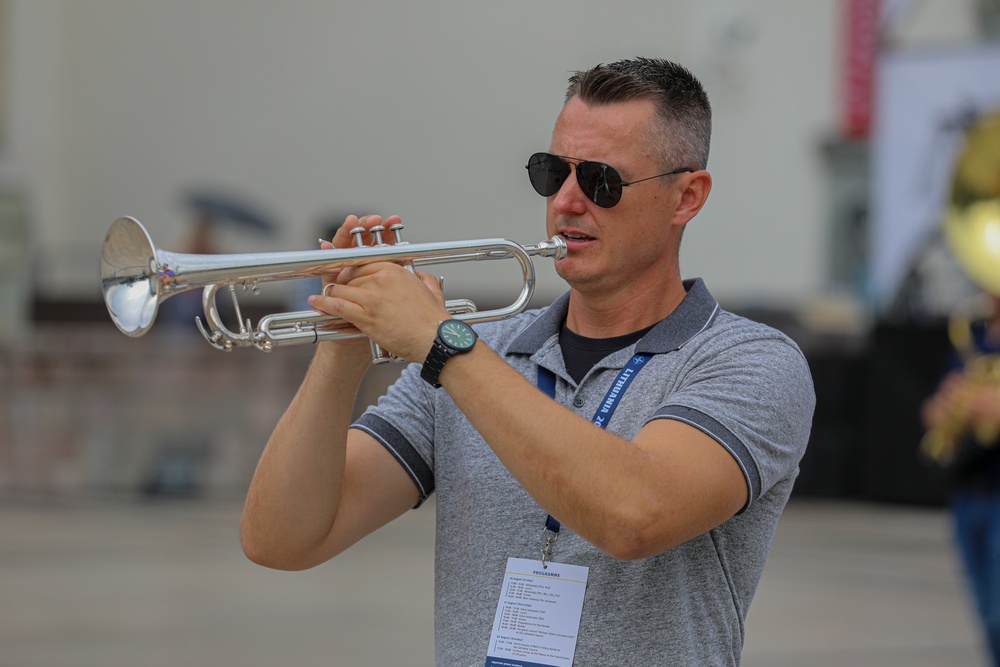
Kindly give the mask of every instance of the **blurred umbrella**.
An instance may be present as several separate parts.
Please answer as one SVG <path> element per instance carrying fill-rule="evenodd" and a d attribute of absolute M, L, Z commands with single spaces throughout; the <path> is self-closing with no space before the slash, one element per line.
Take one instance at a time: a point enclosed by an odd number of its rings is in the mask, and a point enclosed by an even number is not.
<path fill-rule="evenodd" d="M 273 235 L 277 229 L 277 225 L 275 221 L 240 197 L 216 191 L 189 191 L 184 196 L 184 205 L 203 218 L 214 223 L 225 223 L 268 235 Z"/>

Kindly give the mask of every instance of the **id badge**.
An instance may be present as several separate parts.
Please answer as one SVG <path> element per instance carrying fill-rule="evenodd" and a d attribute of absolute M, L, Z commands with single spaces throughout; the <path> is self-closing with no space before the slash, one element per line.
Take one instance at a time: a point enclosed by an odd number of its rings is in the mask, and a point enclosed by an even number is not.
<path fill-rule="evenodd" d="M 588 567 L 551 562 L 544 569 L 538 559 L 509 558 L 493 626 L 485 667 L 571 667 L 577 642 L 588 575 Z"/>

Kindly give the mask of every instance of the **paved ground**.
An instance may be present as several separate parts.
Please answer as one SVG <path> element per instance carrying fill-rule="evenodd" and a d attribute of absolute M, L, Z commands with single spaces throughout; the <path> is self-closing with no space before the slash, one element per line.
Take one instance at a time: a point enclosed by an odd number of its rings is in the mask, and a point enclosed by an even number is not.
<path fill-rule="evenodd" d="M 198 501 L 154 503 L 94 501 L 83 504 L 0 500 L 0 667 L 127 667 L 319 665 L 381 667 L 432 665 L 433 511 L 416 511 L 355 547 L 337 561 L 303 573 L 275 573 L 250 564 L 241 556 L 236 537 L 239 503 Z M 745 667 L 942 666 L 985 666 L 948 534 L 946 514 L 936 509 L 797 500 L 787 509 L 747 624 Z"/>

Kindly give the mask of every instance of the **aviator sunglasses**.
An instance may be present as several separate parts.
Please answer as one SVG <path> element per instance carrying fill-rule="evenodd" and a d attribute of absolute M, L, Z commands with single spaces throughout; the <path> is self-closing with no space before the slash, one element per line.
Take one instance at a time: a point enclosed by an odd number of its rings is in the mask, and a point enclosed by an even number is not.
<path fill-rule="evenodd" d="M 596 205 L 603 208 L 612 208 L 620 201 L 623 188 L 641 182 L 679 173 L 696 171 L 691 168 L 682 168 L 629 182 L 623 182 L 618 171 L 606 164 L 540 152 L 532 155 L 526 166 L 531 184 L 537 193 L 545 197 L 555 195 L 571 173 L 570 161 L 576 164 L 576 176 L 581 191 Z"/>

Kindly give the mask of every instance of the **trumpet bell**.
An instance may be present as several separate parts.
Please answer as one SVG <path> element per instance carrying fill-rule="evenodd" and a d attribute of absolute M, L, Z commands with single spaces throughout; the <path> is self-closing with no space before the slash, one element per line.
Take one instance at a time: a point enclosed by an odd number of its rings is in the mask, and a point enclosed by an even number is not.
<path fill-rule="evenodd" d="M 160 297 L 160 280 L 157 274 L 156 249 L 147 232 L 136 219 L 125 216 L 117 219 L 108 230 L 102 250 L 101 267 L 102 289 L 105 303 L 112 320 L 119 330 L 131 337 L 140 337 L 150 329 L 155 319 Z"/>
<path fill-rule="evenodd" d="M 956 165 L 950 205 L 944 219 L 943 232 L 959 263 L 974 283 L 991 294 L 1000 295 L 1000 111 L 980 120 L 970 128 Z"/>

